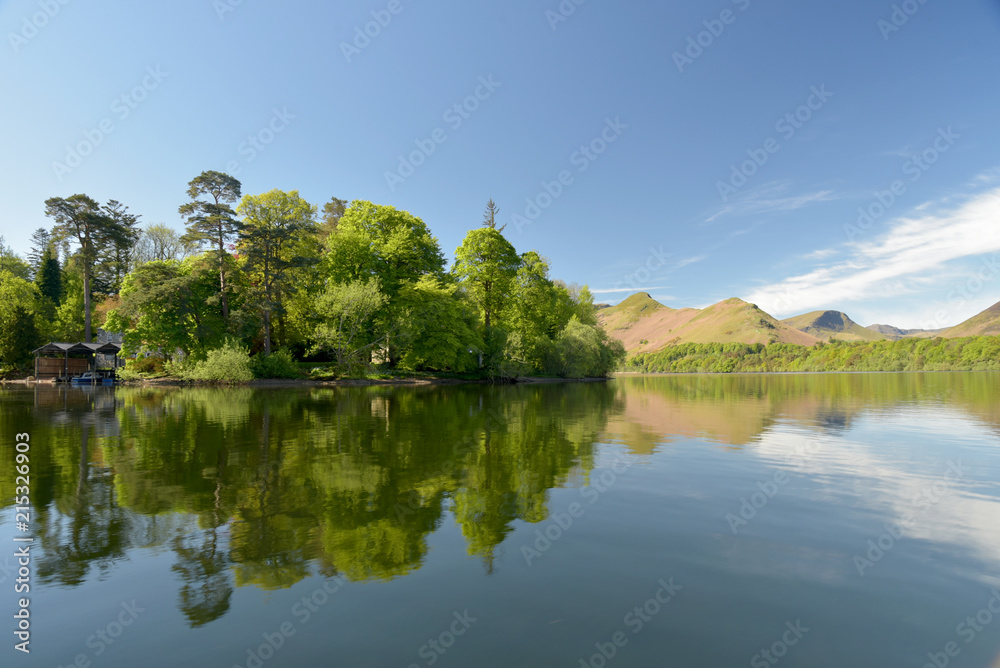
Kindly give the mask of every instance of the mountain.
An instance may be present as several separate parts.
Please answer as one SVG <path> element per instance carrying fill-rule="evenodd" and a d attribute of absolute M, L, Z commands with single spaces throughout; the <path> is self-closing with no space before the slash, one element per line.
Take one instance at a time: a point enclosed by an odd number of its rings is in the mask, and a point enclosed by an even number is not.
<path fill-rule="evenodd" d="M 877 324 L 866 326 L 867 329 L 880 333 L 890 340 L 898 340 L 904 338 L 931 338 L 942 334 L 946 330 L 942 329 L 929 330 L 921 329 L 901 329 L 891 325 Z"/>
<path fill-rule="evenodd" d="M 816 311 L 782 320 L 781 322 L 793 328 L 804 332 L 825 341 L 835 338 L 842 341 L 858 341 L 885 340 L 886 336 L 878 332 L 864 327 L 856 323 L 845 314 L 838 311 L 828 310 L 826 311 Z"/>
<path fill-rule="evenodd" d="M 948 338 L 988 335 L 1000 335 L 1000 301 L 982 312 L 958 325 L 947 329 L 941 333 L 941 337 Z"/>
<path fill-rule="evenodd" d="M 783 324 L 754 305 L 735 298 L 727 300 L 700 310 L 691 308 L 675 309 L 660 304 L 647 293 L 637 293 L 615 306 L 600 310 L 597 314 L 599 322 L 612 337 L 620 339 L 630 353 L 655 351 L 668 345 L 683 343 L 792 343 L 809 346 L 819 342 L 818 338 Z"/>

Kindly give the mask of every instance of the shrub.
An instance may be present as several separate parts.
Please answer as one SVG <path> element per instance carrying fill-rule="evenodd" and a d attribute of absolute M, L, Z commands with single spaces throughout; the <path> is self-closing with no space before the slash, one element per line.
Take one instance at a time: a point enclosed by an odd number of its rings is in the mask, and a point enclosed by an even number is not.
<path fill-rule="evenodd" d="M 209 351 L 205 359 L 196 363 L 190 370 L 184 373 L 185 379 L 226 383 L 234 383 L 250 381 L 254 377 L 251 360 L 246 348 L 230 340 L 223 347 Z"/>
<path fill-rule="evenodd" d="M 160 374 L 164 372 L 164 360 L 161 358 L 141 354 L 133 359 L 127 360 L 125 368 L 119 370 L 119 373 L 126 371 L 134 377 L 149 374 Z"/>
<path fill-rule="evenodd" d="M 259 378 L 277 379 L 282 378 L 297 378 L 301 375 L 298 366 L 290 351 L 286 349 L 282 349 L 267 355 L 261 353 L 253 357 L 250 361 L 254 377 Z"/>

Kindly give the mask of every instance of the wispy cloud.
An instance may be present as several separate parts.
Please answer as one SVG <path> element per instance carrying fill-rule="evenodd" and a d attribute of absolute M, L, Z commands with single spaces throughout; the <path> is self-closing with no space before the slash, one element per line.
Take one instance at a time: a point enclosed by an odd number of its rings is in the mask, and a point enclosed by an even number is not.
<path fill-rule="evenodd" d="M 729 215 L 736 216 L 742 216 L 778 212 L 793 211 L 816 203 L 837 199 L 832 190 L 823 190 L 795 195 L 789 194 L 790 186 L 788 182 L 772 182 L 758 187 L 751 190 L 737 200 L 729 203 L 712 213 L 703 220 L 705 224 L 711 223 L 722 217 Z"/>
<path fill-rule="evenodd" d="M 776 315 L 787 315 L 812 309 L 834 307 L 844 303 L 881 297 L 893 292 L 899 294 L 907 291 L 907 284 L 935 284 L 951 271 L 944 265 L 950 261 L 1000 251 L 1000 187 L 968 199 L 964 204 L 954 209 L 915 217 L 899 218 L 888 223 L 889 231 L 878 240 L 847 245 L 849 258 L 757 289 L 745 298 Z"/>
<path fill-rule="evenodd" d="M 676 263 L 674 269 L 679 269 L 684 267 L 707 259 L 708 255 L 700 255 L 683 259 Z"/>

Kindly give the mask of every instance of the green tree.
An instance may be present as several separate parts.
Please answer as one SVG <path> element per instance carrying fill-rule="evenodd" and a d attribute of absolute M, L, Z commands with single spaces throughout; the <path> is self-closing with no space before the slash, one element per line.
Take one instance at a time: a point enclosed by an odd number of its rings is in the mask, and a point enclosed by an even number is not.
<path fill-rule="evenodd" d="M 559 374 L 569 378 L 602 377 L 614 371 L 625 359 L 625 350 L 623 344 L 615 339 L 610 339 L 601 328 L 584 324 L 574 315 L 563 331 L 558 336 L 555 343 L 559 359 Z"/>
<path fill-rule="evenodd" d="M 401 298 L 403 317 L 399 337 L 402 367 L 415 370 L 453 371 L 462 372 L 476 369 L 478 356 L 483 344 L 477 330 L 478 312 L 453 281 L 443 280 L 433 276 L 423 276 L 415 283 L 404 288 Z"/>
<path fill-rule="evenodd" d="M 20 366 L 30 359 L 31 351 L 37 346 L 40 337 L 35 316 L 37 306 L 40 296 L 37 289 L 32 283 L 5 270 L 0 270 L 0 332 L 4 332 L 0 339 L 0 365 Z"/>
<path fill-rule="evenodd" d="M 53 237 L 57 239 L 73 239 L 79 246 L 78 254 L 83 281 L 82 285 L 84 308 L 84 335 L 86 343 L 91 341 L 91 316 L 92 282 L 95 266 L 99 259 L 101 250 L 119 242 L 128 234 L 119 219 L 108 216 L 92 198 L 82 194 L 78 194 L 65 198 L 54 197 L 46 200 L 46 215 L 56 221 L 52 231 Z"/>
<path fill-rule="evenodd" d="M 181 240 L 193 244 L 210 243 L 216 256 L 222 317 L 229 321 L 229 301 L 227 279 L 226 245 L 235 240 L 240 230 L 240 224 L 231 205 L 240 200 L 242 183 L 230 175 L 216 171 L 205 171 L 190 181 L 187 193 L 192 201 L 179 206 L 179 213 L 187 219 L 187 232 Z"/>
<path fill-rule="evenodd" d="M 498 315 L 509 298 L 512 285 L 521 261 L 514 248 L 499 231 L 491 227 L 483 227 L 468 232 L 462 244 L 455 252 L 456 259 L 452 270 L 459 279 L 465 289 L 479 306 L 485 328 L 489 330 L 493 324 L 494 316 Z"/>
<path fill-rule="evenodd" d="M 319 315 L 318 322 L 312 334 L 315 351 L 330 351 L 335 354 L 338 367 L 348 371 L 363 364 L 368 359 L 373 348 L 383 341 L 375 332 L 375 316 L 385 303 L 386 299 L 380 288 L 380 282 L 376 277 L 366 280 L 342 284 L 330 284 L 316 302 L 316 311 Z"/>
<path fill-rule="evenodd" d="M 312 259 L 296 251 L 296 242 L 302 237 L 312 235 L 316 229 L 315 216 L 317 208 L 300 197 L 297 191 L 286 192 L 276 189 L 263 194 L 245 196 L 238 207 L 238 213 L 244 217 L 240 232 L 238 248 L 245 259 L 247 270 L 259 276 L 257 302 L 264 325 L 264 353 L 270 355 L 272 339 L 272 316 L 276 311 L 282 316 L 282 296 L 294 289 L 289 279 L 290 270 L 307 265 Z"/>
<path fill-rule="evenodd" d="M 109 222 L 107 229 L 110 233 L 102 235 L 102 246 L 99 251 L 99 264 L 96 269 L 96 282 L 100 287 L 99 292 L 110 295 L 118 294 L 122 281 L 132 265 L 132 256 L 141 231 L 138 227 L 139 216 L 128 211 L 128 207 L 115 200 L 110 200 L 102 209 L 102 214 Z"/>
<path fill-rule="evenodd" d="M 120 306 L 108 314 L 106 328 L 122 332 L 126 350 L 134 354 L 147 349 L 159 349 L 170 356 L 177 348 L 189 355 L 201 356 L 209 350 L 222 345 L 228 332 L 228 323 L 222 320 L 217 301 L 218 297 L 214 257 L 190 258 L 184 261 L 171 260 L 146 262 L 133 270 L 123 282 Z"/>
<path fill-rule="evenodd" d="M 41 256 L 38 270 L 35 276 L 35 283 L 43 297 L 51 301 L 54 306 L 58 307 L 62 300 L 63 292 L 62 270 L 56 257 L 55 247 L 51 242 Z"/>
<path fill-rule="evenodd" d="M 442 276 L 445 262 L 438 243 L 422 220 L 407 212 L 361 200 L 354 200 L 339 222 L 337 232 L 328 239 L 328 251 L 324 259 L 324 272 L 332 282 L 342 284 L 379 278 L 386 302 L 376 321 L 381 337 L 386 340 L 390 365 L 398 363 L 397 347 L 393 342 L 392 333 L 400 327 L 400 294 L 405 286 L 414 283 L 425 275 Z"/>
<path fill-rule="evenodd" d="M 44 253 L 48 250 L 52 242 L 52 237 L 50 232 L 44 228 L 37 228 L 30 237 L 31 249 L 27 256 L 28 261 L 31 266 L 33 278 L 40 271 Z"/>
<path fill-rule="evenodd" d="M 6 244 L 2 235 L 0 235 L 0 271 L 7 271 L 16 276 L 25 280 L 30 280 L 32 273 L 30 265 L 18 256 L 11 247 Z"/>
<path fill-rule="evenodd" d="M 323 206 L 319 228 L 321 238 L 325 240 L 330 235 L 337 231 L 340 219 L 342 218 L 350 202 L 334 197 Z"/>

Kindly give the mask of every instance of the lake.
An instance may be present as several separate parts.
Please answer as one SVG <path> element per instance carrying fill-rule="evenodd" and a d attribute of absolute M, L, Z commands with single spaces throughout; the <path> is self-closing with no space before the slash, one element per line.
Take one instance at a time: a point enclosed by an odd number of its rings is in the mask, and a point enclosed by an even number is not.
<path fill-rule="evenodd" d="M 281 666 L 567 666 L 1000 667 L 1000 373 L 685 376 L 624 376 L 605 383 L 282 389 L 9 387 L 0 391 L 0 570 L 5 666 L 175 666 L 241 668 Z M 13 500 L 17 433 L 30 434 L 30 523 L 18 531 Z M 20 596 L 30 596 L 30 656 L 14 650 Z M 16 546 L 30 545 L 30 594 L 15 594 Z"/>

